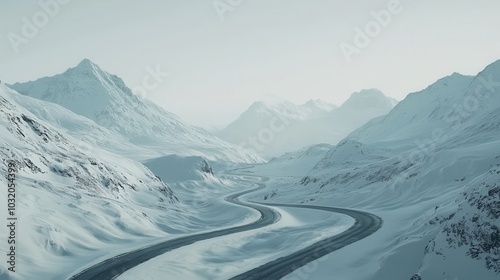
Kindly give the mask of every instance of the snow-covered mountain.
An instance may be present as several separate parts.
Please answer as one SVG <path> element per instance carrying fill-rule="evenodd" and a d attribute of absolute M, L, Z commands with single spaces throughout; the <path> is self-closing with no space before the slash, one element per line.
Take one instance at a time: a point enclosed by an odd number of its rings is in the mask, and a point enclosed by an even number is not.
<path fill-rule="evenodd" d="M 489 171 L 473 180 L 457 198 L 458 209 L 450 215 L 438 217 L 430 222 L 440 224 L 440 231 L 429 243 L 425 250 L 425 256 L 421 273 L 423 279 L 432 279 L 445 276 L 451 279 L 459 277 L 466 279 L 497 279 L 500 271 L 500 157 L 498 156 L 498 164 Z"/>
<path fill-rule="evenodd" d="M 466 99 L 469 94 L 466 90 L 470 87 L 474 77 L 454 73 L 437 81 L 423 91 L 410 94 L 394 108 L 392 112 L 386 116 L 374 120 L 360 129 L 349 135 L 349 139 L 355 139 L 364 143 L 371 143 L 379 141 L 395 141 L 399 139 L 410 139 L 413 137 L 428 137 L 434 129 L 438 128 L 449 127 L 450 123 L 449 118 L 455 118 L 456 116 L 448 116 L 445 114 L 451 114 L 454 110 L 459 108 Z M 457 110 L 455 114 L 460 113 Z"/>
<path fill-rule="evenodd" d="M 290 152 L 311 145 L 323 143 L 335 144 L 351 132 L 371 119 L 388 113 L 395 104 L 394 100 L 383 95 L 380 91 L 372 89 L 354 93 L 340 108 L 320 100 L 311 100 L 299 106 L 288 101 L 276 101 L 272 102 L 260 101 L 254 103 L 233 122 L 217 135 L 227 141 L 241 146 L 247 149 L 258 153 L 267 158 L 278 156 L 286 152 Z"/>
<path fill-rule="evenodd" d="M 339 107 L 336 106 L 336 105 L 328 103 L 320 99 L 312 99 L 301 105 L 300 106 L 300 107 L 309 109 L 309 118 L 321 117 L 326 112 L 330 112 Z"/>
<path fill-rule="evenodd" d="M 102 128 L 97 127 L 87 121 L 71 116 L 69 121 L 66 117 L 70 114 L 55 107 L 45 108 L 35 101 L 18 97 L 15 98 L 40 118 L 56 122 L 72 133 L 76 129 L 82 132 L 88 127 L 92 127 L 92 132 L 87 134 L 94 136 L 94 131 L 101 130 L 101 135 L 114 135 L 109 139 L 105 138 L 109 145 L 105 146 L 112 150 L 116 147 L 116 143 L 127 143 L 139 147 L 135 149 L 129 147 L 123 151 L 134 158 L 145 155 L 139 152 L 141 147 L 147 147 L 147 150 L 156 152 L 157 154 L 144 156 L 149 158 L 161 155 L 173 154 L 202 156 L 214 160 L 222 160 L 234 162 L 255 162 L 262 161 L 259 157 L 240 148 L 223 141 L 202 129 L 185 124 L 181 119 L 149 101 L 133 94 L 120 78 L 105 71 L 86 58 L 75 67 L 55 76 L 42 78 L 35 81 L 10 85 L 10 87 L 24 95 L 59 105 L 79 115 L 89 119 Z M 119 142 L 112 140 L 117 138 Z"/>
<path fill-rule="evenodd" d="M 31 268 L 20 269 L 8 279 L 48 279 L 57 275 L 61 276 L 80 266 L 82 261 L 88 262 L 96 252 L 128 240 L 138 240 L 147 236 L 161 236 L 166 234 L 163 224 L 165 220 L 175 221 L 176 209 L 180 206 L 177 198 L 171 189 L 142 164 L 94 147 L 90 150 L 82 148 L 80 141 L 56 129 L 50 124 L 41 120 L 13 100 L 10 96 L 17 94 L 5 86 L 0 84 L 0 153 L 2 160 L 0 169 L 3 174 L 7 174 L 8 162 L 15 163 L 15 173 L 17 217 L 17 237 L 20 244 L 17 248 L 18 263 Z M 0 188 L 0 196 L 3 201 L 7 201 L 7 188 Z M 4 256 L 7 251 L 7 243 L 1 242 L 0 250 Z M 4 279 L 2 273 L 7 270 L 3 261 L 0 265 L 0 278 Z M 1 176 L 0 181 L 3 186 L 7 186 L 6 176 Z M 6 211 L 2 211 L 1 218 L 6 221 Z M 54 268 L 53 263 L 62 264 Z"/>
<path fill-rule="evenodd" d="M 240 144 L 241 142 L 246 141 L 249 136 L 257 133 L 264 128 L 268 128 L 272 125 L 277 130 L 282 130 L 282 126 L 290 124 L 290 122 L 294 122 L 307 119 L 310 112 L 307 108 L 300 107 L 288 101 L 277 103 L 273 103 L 262 101 L 257 101 L 250 106 L 246 111 L 242 113 L 238 119 L 231 123 L 222 131 L 218 134 L 221 138 L 231 142 Z"/>
<path fill-rule="evenodd" d="M 85 117 L 76 114 L 57 104 L 41 100 L 22 95 L 13 90 L 9 90 L 3 92 L 12 100 L 32 113 L 38 118 L 50 124 L 60 132 L 67 134 L 80 141 L 80 148 L 86 150 L 91 149 L 95 146 L 103 147 L 107 150 L 117 154 L 121 154 L 134 159 L 139 160 L 150 157 L 161 156 L 161 153 L 154 151 L 149 151 L 131 143 L 123 136 L 117 132 L 108 129 L 99 125 L 93 121 Z"/>
<path fill-rule="evenodd" d="M 496 61 L 476 76 L 472 77 L 455 73 L 438 81 L 422 91 L 410 94 L 388 114 L 374 119 L 359 128 L 327 152 L 323 158 L 295 185 L 286 184 L 282 187 L 261 195 L 261 197 L 286 202 L 296 201 L 367 209 L 383 217 L 385 225 L 380 235 L 376 235 L 366 248 L 375 259 L 366 260 L 367 266 L 376 261 L 378 269 L 370 279 L 408 279 L 417 272 L 426 279 L 498 279 L 498 260 L 500 256 L 500 241 L 499 235 L 500 221 L 498 217 L 500 198 L 496 190 L 500 181 L 498 169 L 500 162 L 500 61 Z"/>
<path fill-rule="evenodd" d="M 331 112 L 328 120 L 332 128 L 340 138 L 335 138 L 337 143 L 354 130 L 360 127 L 373 118 L 385 115 L 397 104 L 396 100 L 390 97 L 385 96 L 379 89 L 366 89 L 359 92 L 353 93 L 350 98 L 337 109 Z"/>

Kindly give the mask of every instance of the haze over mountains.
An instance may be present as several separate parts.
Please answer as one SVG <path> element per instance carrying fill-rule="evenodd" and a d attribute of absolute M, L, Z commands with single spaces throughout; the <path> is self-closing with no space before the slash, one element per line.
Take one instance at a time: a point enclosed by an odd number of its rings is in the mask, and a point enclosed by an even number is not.
<path fill-rule="evenodd" d="M 352 94 L 350 98 L 339 107 L 320 100 L 311 100 L 304 104 L 297 105 L 285 100 L 259 101 L 254 103 L 238 118 L 217 134 L 221 138 L 229 142 L 240 145 L 248 150 L 256 152 L 267 158 L 275 157 L 287 152 L 291 152 L 310 145 L 322 143 L 336 144 L 351 132 L 371 119 L 388 113 L 398 101 L 386 96 L 380 91 L 376 89 L 366 89 Z"/>
<path fill-rule="evenodd" d="M 386 115 L 374 119 L 350 134 L 337 145 L 324 153 L 321 160 L 292 186 L 288 182 L 259 197 L 274 201 L 327 204 L 333 204 L 351 208 L 370 209 L 384 219 L 387 230 L 375 241 L 359 244 L 372 252 L 370 258 L 356 259 L 367 267 L 374 262 L 373 255 L 384 256 L 379 258 L 383 265 L 370 279 L 404 279 L 418 271 L 423 279 L 496 279 L 500 270 L 500 144 L 500 61 L 496 61 L 476 76 L 466 76 L 455 73 L 439 80 L 424 90 L 411 94 Z M 387 244 L 388 240 L 393 240 L 388 248 L 378 244 Z"/>
<path fill-rule="evenodd" d="M 262 187 L 242 199 L 255 202 L 276 202 L 299 205 L 308 204 L 359 209 L 380 216 L 384 222 L 383 227 L 372 235 L 331 254 L 315 264 L 315 270 L 304 270 L 308 279 L 324 279 L 385 280 L 408 279 L 417 272 L 424 279 L 468 279 L 497 280 L 500 270 L 500 61 L 494 62 L 474 77 L 454 73 L 397 103 L 376 89 L 361 90 L 339 107 L 314 99 L 302 105 L 276 99 L 256 102 L 235 121 L 220 133 L 220 137 L 241 146 L 229 144 L 200 128 L 189 126 L 177 117 L 148 101 L 136 97 L 120 78 L 110 74 L 86 59 L 77 66 L 55 76 L 9 86 L 0 85 L 0 152 L 4 163 L 0 169 L 6 175 L 7 160 L 16 163 L 20 237 L 19 258 L 27 265 L 13 278 L 5 278 L 5 263 L 0 264 L 0 279 L 64 279 L 98 260 L 110 258 L 132 249 L 185 235 L 241 225 L 259 219 L 258 212 L 228 203 L 227 197 L 239 191 Z M 318 215 L 278 207 L 281 222 L 265 228 L 196 243 L 165 254 L 133 269 L 132 274 L 119 279 L 135 279 L 146 272 L 153 279 L 159 279 L 168 272 L 181 278 L 187 274 L 193 279 L 226 279 L 298 250 L 306 243 L 334 234 L 349 225 L 348 216 L 309 224 Z M 0 188 L 0 199 L 7 200 L 6 188 Z M 277 156 L 265 163 L 254 151 L 266 157 Z M 0 176 L 0 184 L 7 185 L 6 176 Z M 282 279 L 297 279 L 298 275 L 290 274 Z M 0 251 L 5 255 L 5 243 L 0 243 Z M 6 219 L 4 210 L 0 218 Z"/>
<path fill-rule="evenodd" d="M 236 145 L 230 145 L 202 129 L 185 124 L 180 118 L 149 101 L 133 94 L 120 78 L 105 71 L 88 59 L 84 59 L 77 66 L 57 75 L 28 82 L 8 85 L 13 89 L 24 95 L 59 105 L 96 123 L 98 127 L 86 121 L 88 127 L 83 127 L 81 118 L 70 121 L 75 116 L 65 116 L 59 121 L 70 133 L 74 133 L 75 127 L 79 127 L 80 132 L 88 131 L 88 135 L 100 134 L 107 137 L 92 140 L 119 153 L 117 142 L 129 145 L 121 151 L 128 155 L 131 148 L 136 150 L 135 155 L 140 155 L 141 149 L 144 156 L 135 159 L 142 160 L 168 154 L 178 154 L 188 156 L 203 156 L 211 160 L 221 159 L 233 162 L 255 162 L 261 160 L 256 154 L 269 158 L 314 144 L 323 143 L 335 144 L 356 128 L 373 118 L 388 113 L 397 102 L 393 99 L 385 96 L 377 89 L 365 90 L 352 94 L 351 98 L 339 107 L 320 100 L 311 100 L 302 105 L 296 105 L 286 100 L 270 99 L 256 102 L 236 120 L 216 134 L 222 139 Z M 57 119 L 60 109 L 45 110 L 35 101 L 14 96 L 20 103 L 32 104 L 27 108 L 41 118 Z M 142 149 L 143 146 L 155 148 L 146 150 Z"/>
<path fill-rule="evenodd" d="M 96 141 L 103 140 L 98 144 L 106 144 L 111 150 L 121 146 L 125 143 L 131 145 L 122 151 L 128 155 L 134 154 L 130 150 L 135 148 L 138 159 L 150 158 L 161 155 L 174 154 L 189 156 L 202 156 L 215 160 L 224 160 L 232 162 L 253 162 L 262 161 L 259 157 L 236 146 L 228 144 L 202 129 L 185 124 L 180 118 L 149 101 L 133 94 L 120 78 L 105 71 L 88 59 L 84 59 L 75 67 L 52 77 L 46 77 L 33 81 L 10 85 L 11 88 L 24 95 L 59 105 L 78 115 L 85 117 L 99 125 L 98 128 L 86 120 L 86 127 L 82 127 L 81 119 L 71 116 L 68 121 L 68 113 L 62 110 L 49 105 L 50 110 L 44 109 L 45 105 L 39 104 L 35 101 L 25 100 L 20 102 L 31 103 L 36 106 L 27 108 L 39 117 L 55 120 L 70 131 L 74 131 L 76 126 L 81 133 L 95 136 L 93 131 L 100 130 L 101 135 L 106 135 L 106 139 L 97 139 Z M 152 155 L 140 155 L 139 151 L 147 152 L 141 147 L 149 147 L 149 151 Z M 107 136 L 111 134 L 115 136 L 110 138 L 117 140 L 112 142 Z M 64 118 L 57 116 L 61 110 Z"/>

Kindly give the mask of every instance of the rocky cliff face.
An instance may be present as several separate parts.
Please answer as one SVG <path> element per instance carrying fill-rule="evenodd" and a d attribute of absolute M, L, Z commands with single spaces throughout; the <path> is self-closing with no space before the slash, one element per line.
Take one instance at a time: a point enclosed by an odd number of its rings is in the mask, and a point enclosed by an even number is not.
<path fill-rule="evenodd" d="M 447 217 L 442 217 L 436 220 L 441 221 L 442 227 L 441 231 L 430 243 L 426 250 L 426 257 L 428 262 L 434 262 L 443 263 L 442 267 L 455 266 L 455 271 L 460 269 L 458 264 L 462 263 L 471 262 L 478 266 L 482 266 L 492 273 L 490 275 L 500 274 L 500 163 L 487 173 L 481 176 L 471 183 L 457 200 L 459 206 L 456 212 Z M 485 276 L 475 279 L 490 279 Z M 450 274 L 449 270 L 442 273 Z"/>

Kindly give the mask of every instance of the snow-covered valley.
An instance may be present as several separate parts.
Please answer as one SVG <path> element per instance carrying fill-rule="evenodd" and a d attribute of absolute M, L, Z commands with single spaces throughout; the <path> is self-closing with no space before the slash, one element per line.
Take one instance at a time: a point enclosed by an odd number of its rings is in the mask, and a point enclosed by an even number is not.
<path fill-rule="evenodd" d="M 85 270 L 138 249 L 153 248 L 161 243 L 197 236 L 201 239 L 158 255 L 125 271 L 113 267 L 117 279 L 191 279 L 229 279 L 297 252 L 355 228 L 360 222 L 348 215 L 297 206 L 321 206 L 363 211 L 383 219 L 382 227 L 325 255 L 300 259 L 283 279 L 406 280 L 417 274 L 423 279 L 499 279 L 500 268 L 500 61 L 493 63 L 475 77 L 456 73 L 441 79 L 424 90 L 410 94 L 398 104 L 377 90 L 360 91 L 338 108 L 319 101 L 299 105 L 283 102 L 276 104 L 256 103 L 221 134 L 230 144 L 200 128 L 188 125 L 178 117 L 147 100 L 140 99 L 116 76 L 108 73 L 89 60 L 85 61 L 61 74 L 31 82 L 0 86 L 0 151 L 2 158 L 1 172 L 7 175 L 10 163 L 15 164 L 18 225 L 17 272 L 11 273 L 6 262 L 0 264 L 0 279 L 67 279 Z M 291 123 L 260 151 L 235 145 L 269 126 L 273 118 Z M 263 208 L 269 208 L 279 216 L 265 226 L 232 231 L 264 219 Z M 0 200 L 7 201 L 7 188 L 0 188 Z M 212 238 L 201 238 L 215 231 L 229 231 Z M 11 249 L 2 241 L 0 251 L 5 256 Z M 286 203 L 291 207 L 268 206 L 264 203 Z M 249 192 L 237 199 L 227 199 L 242 191 Z M 1 176 L 0 184 L 7 186 L 8 176 Z M 335 122 L 343 118 L 352 120 L 347 124 Z M 0 219 L 7 220 L 6 211 L 0 213 Z M 272 159 L 266 162 L 255 152 Z"/>
<path fill-rule="evenodd" d="M 365 251 L 347 259 L 334 259 L 311 275 L 312 279 L 320 279 L 329 273 L 344 271 L 338 279 L 404 279 L 418 272 L 423 279 L 496 279 L 498 275 L 498 232 L 500 224 L 498 217 L 499 196 L 497 192 L 499 180 L 500 148 L 500 61 L 496 61 L 475 77 L 463 76 L 456 73 L 439 81 L 420 92 L 412 93 L 388 114 L 372 120 L 325 153 L 323 158 L 304 176 L 290 180 L 277 180 L 272 189 L 253 198 L 275 201 L 318 204 L 357 208 L 377 214 L 384 219 L 384 227 L 372 236 L 355 244 L 350 251 L 359 252 L 358 247 Z M 278 169 L 281 164 L 271 162 L 268 166 L 256 167 L 250 172 L 259 174 Z"/>

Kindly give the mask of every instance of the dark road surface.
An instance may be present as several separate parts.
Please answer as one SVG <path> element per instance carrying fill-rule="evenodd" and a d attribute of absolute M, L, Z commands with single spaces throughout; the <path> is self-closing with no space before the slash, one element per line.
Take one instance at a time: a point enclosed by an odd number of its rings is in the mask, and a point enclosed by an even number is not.
<path fill-rule="evenodd" d="M 328 238 L 287 256 L 278 259 L 246 272 L 230 279 L 270 279 L 279 279 L 299 268 L 325 255 L 362 239 L 376 232 L 382 225 L 382 220 L 375 215 L 361 211 L 330 207 L 303 205 L 275 204 L 258 204 L 242 202 L 237 197 L 262 189 L 266 185 L 259 183 L 260 187 L 231 195 L 225 198 L 229 202 L 254 209 L 260 212 L 261 218 L 256 221 L 246 225 L 183 237 L 167 241 L 144 248 L 119 255 L 92 266 L 69 278 L 69 280 L 105 280 L 114 279 L 126 271 L 136 266 L 162 254 L 199 241 L 264 227 L 277 222 L 281 217 L 278 212 L 263 205 L 313 209 L 338 213 L 348 215 L 355 219 L 355 223 L 352 227 L 338 235 Z"/>
<path fill-rule="evenodd" d="M 298 269 L 328 254 L 341 248 L 365 238 L 372 234 L 382 227 L 382 219 L 372 214 L 365 212 L 340 208 L 305 205 L 271 204 L 264 204 L 270 206 L 303 208 L 320 210 L 333 212 L 350 216 L 355 219 L 355 224 L 347 230 L 339 234 L 316 243 L 292 254 L 270 262 L 232 278 L 229 280 L 274 279 L 280 279 Z"/>
<path fill-rule="evenodd" d="M 281 217 L 278 212 L 268 207 L 246 203 L 238 200 L 238 197 L 263 188 L 261 184 L 259 187 L 225 197 L 227 201 L 240 205 L 253 208 L 260 212 L 261 218 L 253 223 L 241 226 L 188 236 L 167 241 L 148 247 L 122 254 L 94 265 L 69 278 L 69 280 L 109 280 L 117 277 L 126 271 L 140 264 L 169 251 L 203 240 L 264 227 L 277 222 Z"/>

